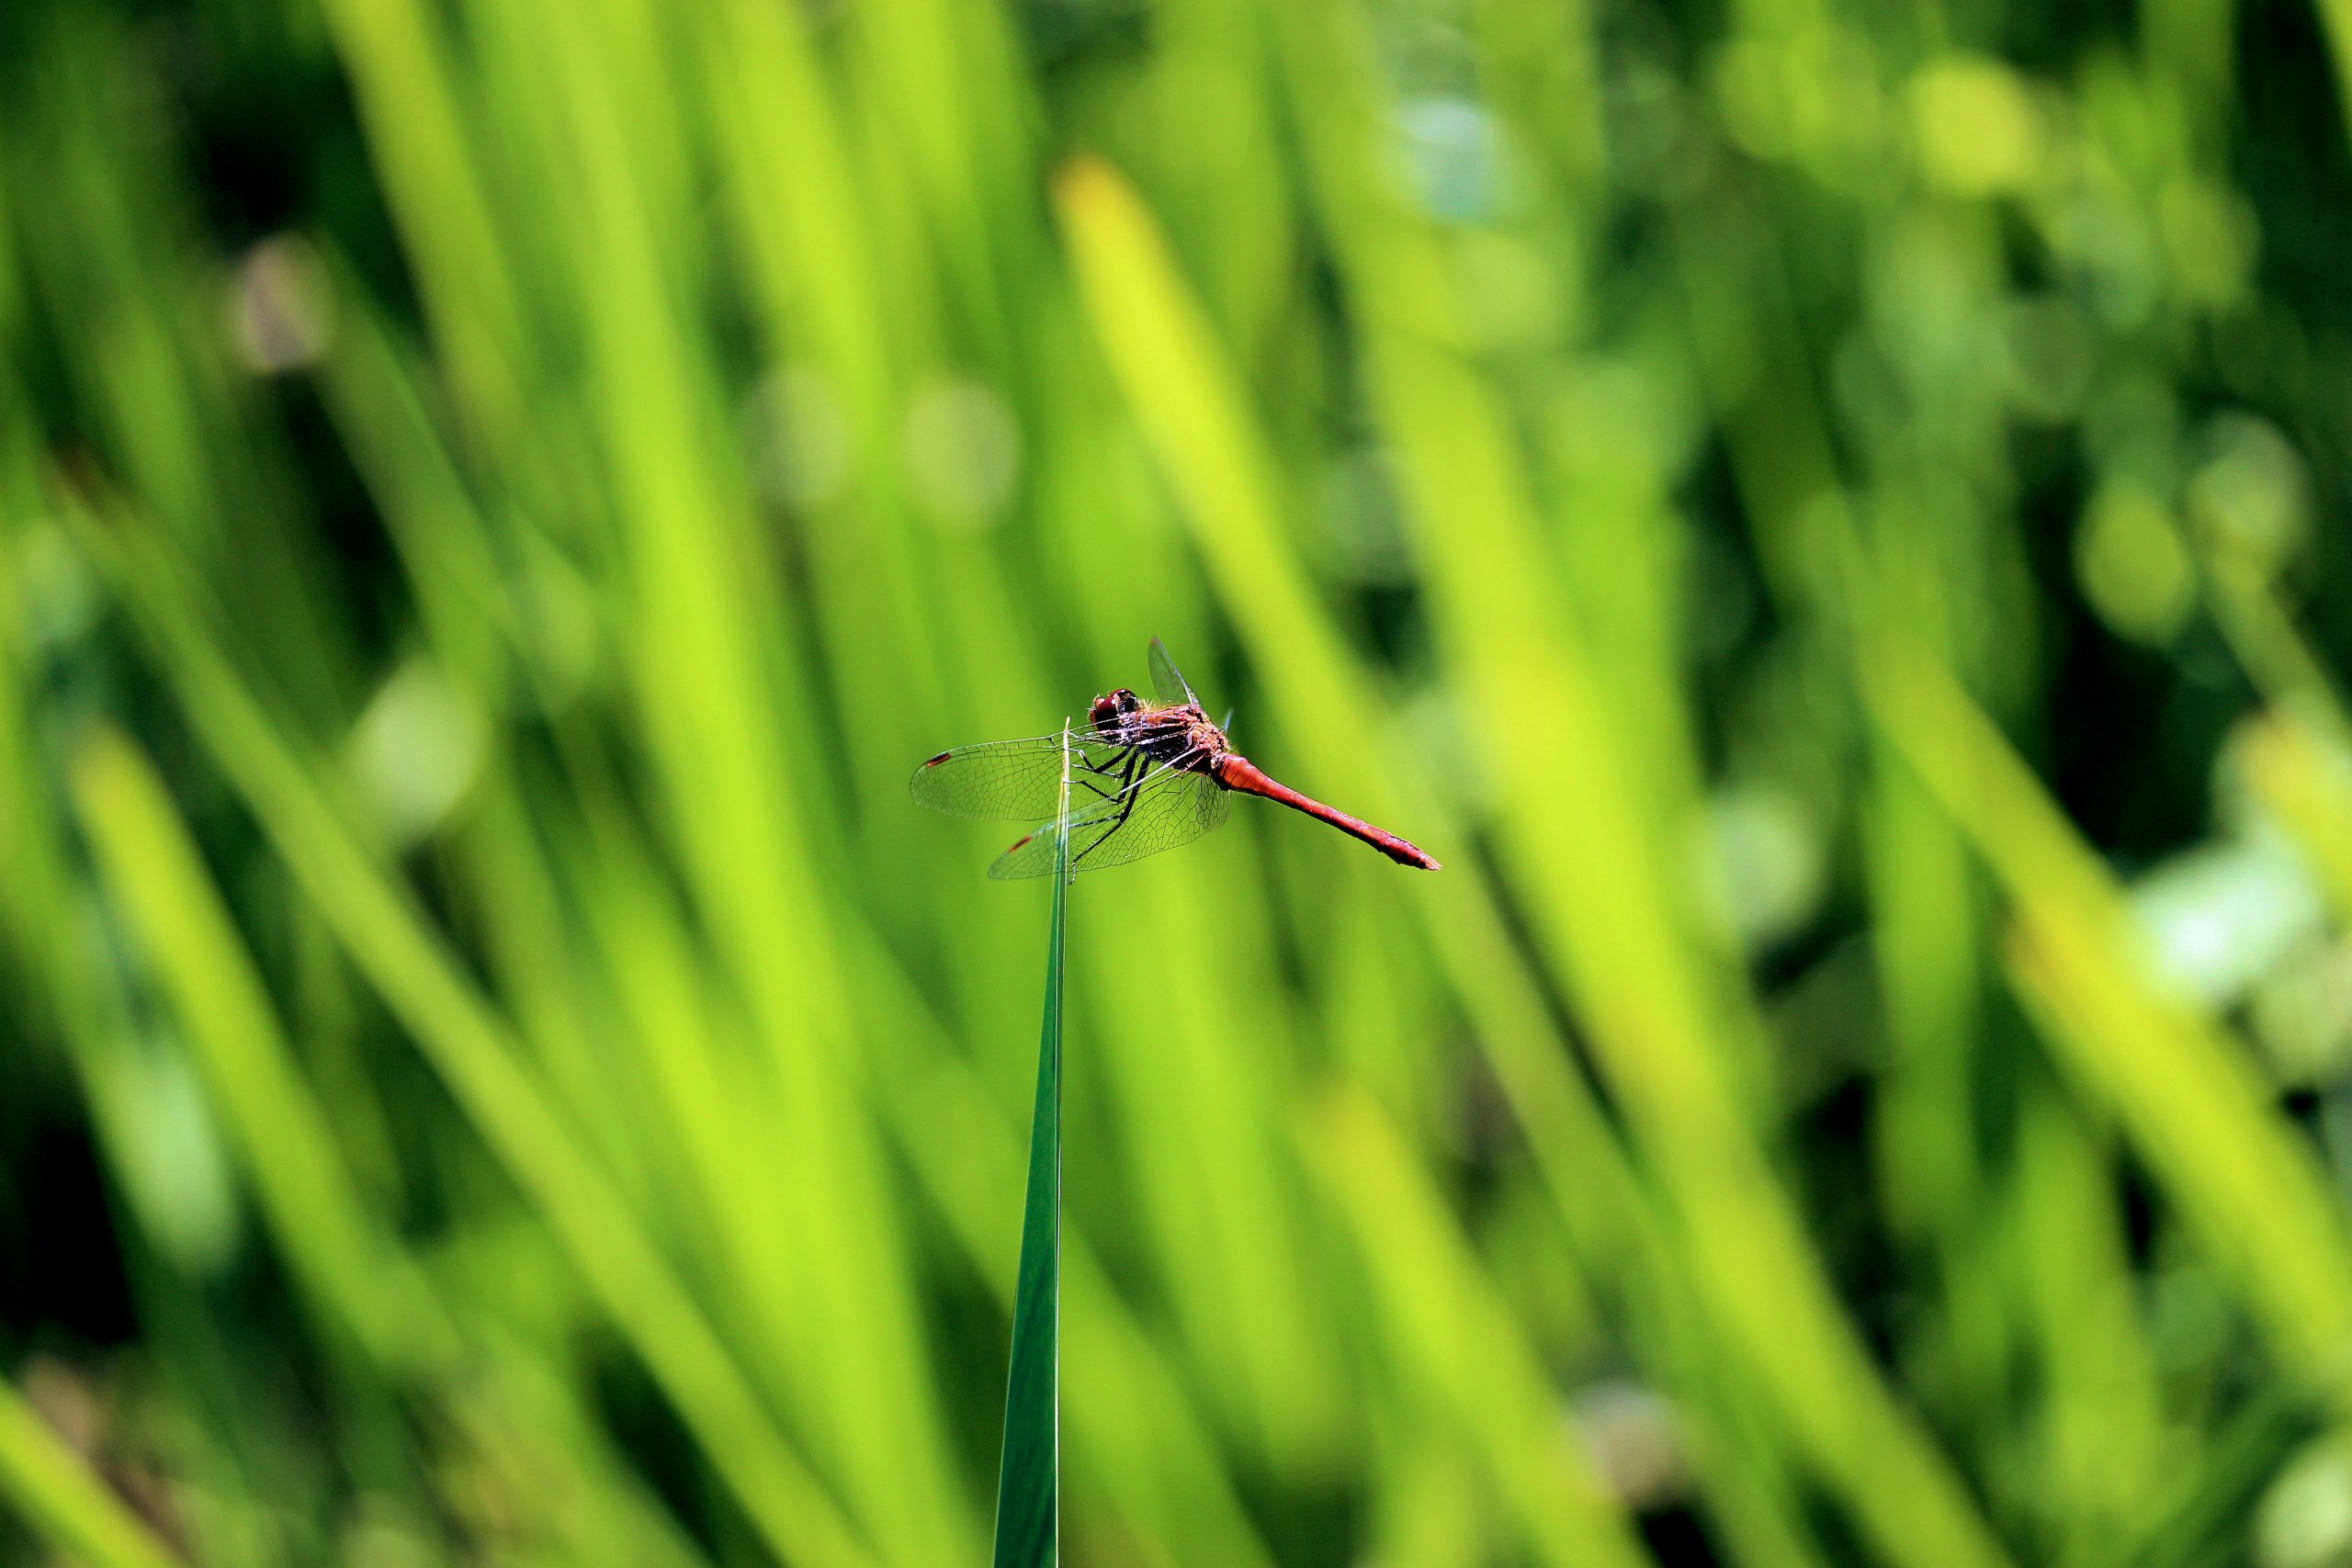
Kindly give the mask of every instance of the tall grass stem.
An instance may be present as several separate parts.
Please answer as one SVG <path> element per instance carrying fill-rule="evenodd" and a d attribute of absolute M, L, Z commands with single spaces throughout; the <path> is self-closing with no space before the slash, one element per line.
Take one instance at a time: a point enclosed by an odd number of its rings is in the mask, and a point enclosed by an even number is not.
<path fill-rule="evenodd" d="M 1067 892 L 1069 880 L 1068 726 L 1066 722 L 1064 765 L 1056 824 L 1056 850 L 1043 1015 L 1004 1423 L 993 1553 L 995 1568 L 1039 1568 L 1058 1560 L 1058 1311 L 1060 1233 L 1062 1008 Z"/>

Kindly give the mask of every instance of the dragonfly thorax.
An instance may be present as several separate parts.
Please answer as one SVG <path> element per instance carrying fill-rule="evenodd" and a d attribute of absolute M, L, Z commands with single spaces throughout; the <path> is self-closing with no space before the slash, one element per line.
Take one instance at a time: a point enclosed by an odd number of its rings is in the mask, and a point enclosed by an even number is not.
<path fill-rule="evenodd" d="M 1089 711 L 1096 736 L 1105 742 L 1141 752 L 1148 764 L 1194 772 L 1208 772 L 1227 749 L 1225 737 L 1196 703 L 1148 705 L 1124 687 L 1096 697 Z"/>

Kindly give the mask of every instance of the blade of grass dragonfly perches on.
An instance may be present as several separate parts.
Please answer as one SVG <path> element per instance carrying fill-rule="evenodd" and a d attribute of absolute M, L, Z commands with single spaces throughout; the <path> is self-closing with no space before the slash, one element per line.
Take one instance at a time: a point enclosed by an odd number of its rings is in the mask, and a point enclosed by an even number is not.
<path fill-rule="evenodd" d="M 1003 1429 L 993 1557 L 994 1568 L 1044 1568 L 1057 1562 L 1059 1201 L 1061 1186 L 1060 1105 L 1062 997 L 1067 891 L 1069 882 L 1069 728 L 1065 724 L 1065 764 L 1053 830 L 1055 852 L 1044 1007 Z"/>

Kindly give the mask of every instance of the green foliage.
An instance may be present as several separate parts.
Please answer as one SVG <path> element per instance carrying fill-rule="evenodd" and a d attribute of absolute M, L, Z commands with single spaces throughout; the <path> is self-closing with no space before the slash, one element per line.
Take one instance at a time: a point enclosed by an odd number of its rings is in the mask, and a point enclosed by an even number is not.
<path fill-rule="evenodd" d="M 1032 1122 L 997 1496 L 992 1562 L 998 1568 L 1045 1568 L 1058 1562 L 1059 1509 L 1059 1327 L 1062 1183 L 1062 1039 L 1067 902 L 1069 881 L 1069 781 L 1065 774 L 1057 825 L 1043 1015 Z"/>
<path fill-rule="evenodd" d="M 0 1562 L 974 1565 L 1009 1536 L 1079 1564 L 2325 1564 L 2351 1552 L 2352 726 L 2335 672 L 2352 651 L 2352 321 L 2344 7 L 2152 0 L 2136 9 L 1621 0 L 37 0 L 0 15 Z M 1295 815 L 1239 803 L 1228 832 L 1088 882 L 1073 919 L 981 874 L 1001 840 L 906 800 L 909 769 L 945 745 L 1042 731 L 1140 668 L 1159 634 L 1272 774 L 1413 838 L 1447 868 L 1413 875 Z M 1026 1062 L 1039 914 L 1051 942 L 1040 1061 Z"/>

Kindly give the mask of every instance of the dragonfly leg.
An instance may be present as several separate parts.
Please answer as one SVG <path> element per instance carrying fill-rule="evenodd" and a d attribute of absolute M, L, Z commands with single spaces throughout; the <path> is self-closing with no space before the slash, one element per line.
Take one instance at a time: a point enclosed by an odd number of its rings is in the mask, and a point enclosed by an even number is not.
<path fill-rule="evenodd" d="M 1120 771 L 1120 789 L 1114 794 L 1125 796 L 1119 813 L 1099 834 L 1091 839 L 1085 850 L 1074 852 L 1070 858 L 1073 865 L 1085 855 L 1099 848 L 1127 821 L 1134 809 L 1136 796 L 1132 786 L 1136 772 L 1147 760 L 1142 752 L 1130 752 Z"/>
<path fill-rule="evenodd" d="M 1122 792 L 1125 796 L 1119 814 L 1089 842 L 1086 849 L 1072 854 L 1072 863 L 1098 849 L 1123 827 L 1130 818 L 1143 791 L 1136 784 L 1135 777 L 1139 766 L 1148 760 L 1138 751 L 1122 772 Z M 1182 770 L 1201 750 L 1194 746 L 1168 761 L 1151 769 L 1152 777 Z"/>
<path fill-rule="evenodd" d="M 1106 800 L 1112 798 L 1118 793 L 1118 789 L 1106 790 L 1092 779 L 1072 776 L 1073 784 L 1086 788 L 1099 797 Z M 1114 770 L 1101 766 L 1081 758 L 1077 765 L 1081 772 L 1103 778 L 1114 777 Z M 1131 776 L 1135 754 L 1130 752 L 1122 761 L 1121 768 L 1117 775 L 1120 779 L 1119 788 L 1125 788 L 1126 777 Z"/>

